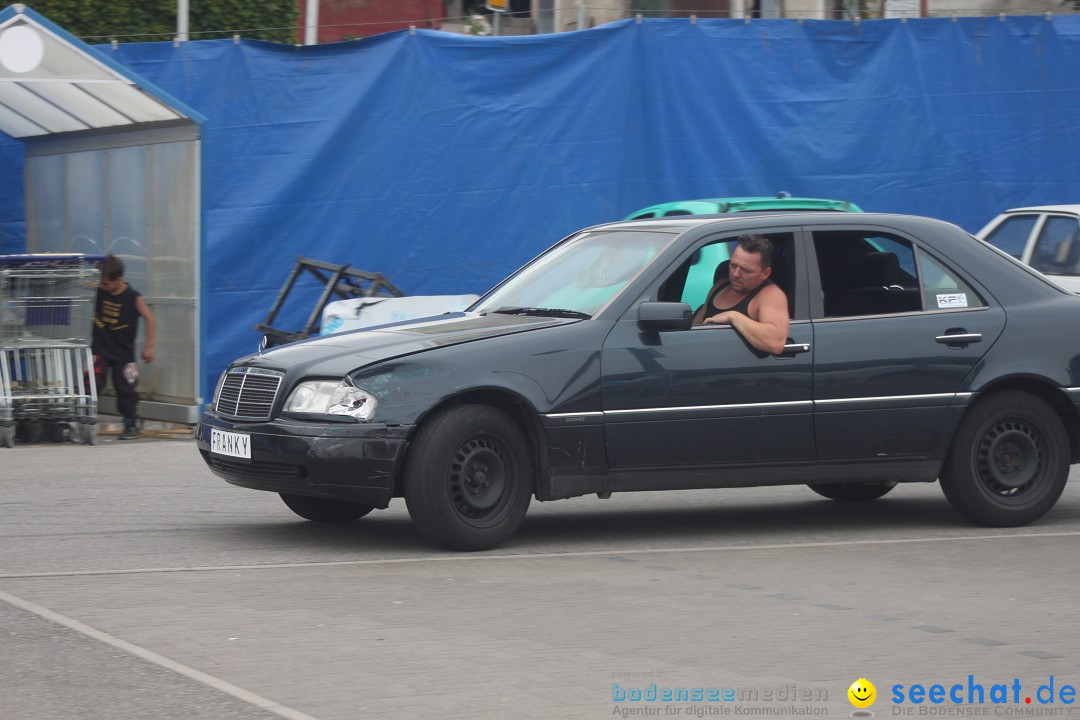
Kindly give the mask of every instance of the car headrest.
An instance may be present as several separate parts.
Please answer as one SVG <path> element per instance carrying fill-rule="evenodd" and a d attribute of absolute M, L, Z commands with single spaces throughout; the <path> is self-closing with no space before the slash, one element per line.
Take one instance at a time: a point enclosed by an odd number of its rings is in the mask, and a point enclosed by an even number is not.
<path fill-rule="evenodd" d="M 857 272 L 859 286 L 887 286 L 901 283 L 901 277 L 899 261 L 895 253 L 888 252 L 872 252 L 860 257 Z"/>
<path fill-rule="evenodd" d="M 713 283 L 715 285 L 720 282 L 728 280 L 729 272 L 730 260 L 725 260 L 718 264 L 714 272 Z"/>

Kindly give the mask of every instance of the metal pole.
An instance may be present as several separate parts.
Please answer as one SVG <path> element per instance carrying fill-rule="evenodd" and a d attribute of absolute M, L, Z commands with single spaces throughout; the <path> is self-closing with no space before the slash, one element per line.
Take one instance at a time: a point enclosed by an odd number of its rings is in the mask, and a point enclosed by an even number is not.
<path fill-rule="evenodd" d="M 577 5 L 577 30 L 584 30 L 587 19 L 587 7 L 584 0 L 578 0 Z"/>
<path fill-rule="evenodd" d="M 501 36 L 501 20 L 502 12 L 493 12 L 493 36 Z"/>
<path fill-rule="evenodd" d="M 319 1 L 320 0 L 306 0 L 305 15 L 305 22 L 304 45 L 313 45 L 318 44 Z"/>
<path fill-rule="evenodd" d="M 181 42 L 185 42 L 189 40 L 189 0 L 177 0 L 177 39 Z"/>

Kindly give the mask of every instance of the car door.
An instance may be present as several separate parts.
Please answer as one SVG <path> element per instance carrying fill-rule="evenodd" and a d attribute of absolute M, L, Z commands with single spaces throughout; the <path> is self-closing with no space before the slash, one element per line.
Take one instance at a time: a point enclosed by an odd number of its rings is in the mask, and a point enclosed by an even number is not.
<path fill-rule="evenodd" d="M 814 421 L 818 462 L 925 458 L 930 454 L 945 412 L 955 401 L 963 382 L 1004 328 L 1004 312 L 986 292 L 915 239 L 889 228 L 848 226 L 815 228 L 810 233 L 810 284 L 815 344 L 814 359 Z"/>
<path fill-rule="evenodd" d="M 754 350 L 732 327 L 705 325 L 686 330 L 644 332 L 638 324 L 636 304 L 616 323 L 602 349 L 601 380 L 608 463 L 614 469 L 643 468 L 686 468 L 779 463 L 813 458 L 812 404 L 813 328 L 808 319 L 803 251 L 798 242 L 799 229 L 779 226 L 764 233 L 781 249 L 784 256 L 774 267 L 773 277 L 789 295 L 794 312 L 787 352 L 776 357 Z M 643 299 L 688 300 L 695 309 L 705 299 L 683 297 L 683 288 L 697 258 L 727 258 L 727 253 L 699 252 L 706 244 L 733 241 L 735 237 L 711 237 L 689 249 L 674 278 L 661 278 Z"/>

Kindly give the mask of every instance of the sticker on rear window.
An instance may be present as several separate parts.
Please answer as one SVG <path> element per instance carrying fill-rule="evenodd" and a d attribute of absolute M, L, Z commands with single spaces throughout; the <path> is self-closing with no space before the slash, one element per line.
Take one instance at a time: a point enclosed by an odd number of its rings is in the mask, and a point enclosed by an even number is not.
<path fill-rule="evenodd" d="M 937 294 L 937 304 L 938 308 L 964 308 L 968 307 L 968 303 L 966 293 L 953 293 L 949 294 Z"/>

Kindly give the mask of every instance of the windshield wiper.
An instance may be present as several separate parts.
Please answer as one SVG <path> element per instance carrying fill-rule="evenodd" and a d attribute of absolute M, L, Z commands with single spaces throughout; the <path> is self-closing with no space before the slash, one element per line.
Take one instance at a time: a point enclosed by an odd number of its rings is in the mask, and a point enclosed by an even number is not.
<path fill-rule="evenodd" d="M 552 317 L 575 318 L 587 319 L 592 317 L 590 314 L 574 310 L 553 308 L 523 307 L 504 306 L 494 310 L 491 312 L 502 314 L 522 315 Z"/>

